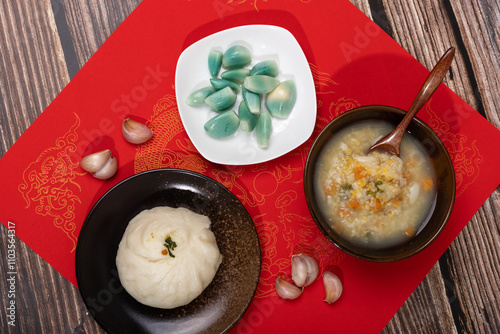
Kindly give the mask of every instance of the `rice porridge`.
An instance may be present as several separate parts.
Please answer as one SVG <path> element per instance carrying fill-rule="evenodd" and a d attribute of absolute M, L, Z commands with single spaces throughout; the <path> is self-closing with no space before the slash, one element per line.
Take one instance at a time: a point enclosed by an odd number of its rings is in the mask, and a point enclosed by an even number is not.
<path fill-rule="evenodd" d="M 356 244 L 374 248 L 389 247 L 402 243 L 411 238 L 424 226 L 432 211 L 436 196 L 435 183 L 435 172 L 423 146 L 406 133 L 402 139 L 400 157 L 376 151 L 368 153 L 369 148 L 378 140 L 392 131 L 394 125 L 383 121 L 363 121 L 337 133 L 327 144 L 321 153 L 317 170 L 318 175 L 315 190 L 320 201 L 320 208 L 336 233 Z"/>

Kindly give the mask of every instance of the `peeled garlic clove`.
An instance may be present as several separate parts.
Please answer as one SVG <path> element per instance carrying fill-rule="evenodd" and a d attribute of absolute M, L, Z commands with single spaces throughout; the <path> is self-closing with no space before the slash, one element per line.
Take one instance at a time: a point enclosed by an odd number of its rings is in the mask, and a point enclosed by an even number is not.
<path fill-rule="evenodd" d="M 330 304 L 336 301 L 341 296 L 343 289 L 342 283 L 338 276 L 326 270 L 323 274 L 323 281 L 325 292 L 325 299 L 324 301 Z"/>
<path fill-rule="evenodd" d="M 266 60 L 260 62 L 253 66 L 251 70 L 250 71 L 250 75 L 265 75 L 273 77 L 276 77 L 279 73 L 279 69 L 277 63 L 273 60 Z"/>
<path fill-rule="evenodd" d="M 261 112 L 258 117 L 256 126 L 255 131 L 256 135 L 257 143 L 259 147 L 264 149 L 268 147 L 269 145 L 270 136 L 272 131 L 272 121 L 269 113 L 265 112 Z"/>
<path fill-rule="evenodd" d="M 272 116 L 283 119 L 288 117 L 292 109 L 295 104 L 297 95 L 296 90 L 295 84 L 293 80 L 288 80 L 279 84 L 274 90 L 267 94 L 266 101 L 266 106 Z"/>
<path fill-rule="evenodd" d="M 223 111 L 228 109 L 232 107 L 235 103 L 237 97 L 233 90 L 229 87 L 226 87 L 222 89 L 215 92 L 211 94 L 205 99 L 205 103 L 214 111 Z"/>
<path fill-rule="evenodd" d="M 246 77 L 243 84 L 245 88 L 255 93 L 260 94 L 264 94 L 268 93 L 272 91 L 280 84 L 279 80 L 273 77 L 265 75 L 255 75 Z"/>
<path fill-rule="evenodd" d="M 213 49 L 209 51 L 208 62 L 208 66 L 210 74 L 213 78 L 217 77 L 218 74 L 221 67 L 223 54 L 222 52 L 214 49 Z"/>
<path fill-rule="evenodd" d="M 141 144 L 145 142 L 150 139 L 153 135 L 152 130 L 144 124 L 140 122 L 133 120 L 127 117 L 122 124 L 122 133 L 125 139 L 129 142 L 133 144 Z"/>
<path fill-rule="evenodd" d="M 226 87 L 230 87 L 236 94 L 240 92 L 241 88 L 240 85 L 236 84 L 236 83 L 229 80 L 217 78 L 213 78 L 209 80 L 211 84 L 216 90 L 220 90 Z"/>
<path fill-rule="evenodd" d="M 232 81 L 240 85 L 243 84 L 245 77 L 249 76 L 250 74 L 250 69 L 242 68 L 238 68 L 240 69 L 234 69 L 225 71 L 221 73 L 221 78 Z"/>
<path fill-rule="evenodd" d="M 315 259 L 310 256 L 306 254 L 297 254 L 292 256 L 291 260 L 292 274 L 292 279 L 297 286 L 301 287 L 310 285 L 317 277 L 319 272 L 319 268 L 317 263 Z"/>
<path fill-rule="evenodd" d="M 249 109 L 246 104 L 245 101 L 241 101 L 241 102 L 238 109 L 238 116 L 240 120 L 240 127 L 243 131 L 247 132 L 251 132 L 255 128 L 257 121 L 257 115 L 253 114 Z"/>
<path fill-rule="evenodd" d="M 240 121 L 237 114 L 232 110 L 227 111 L 222 113 L 215 116 L 206 122 L 204 126 L 205 131 L 211 136 L 217 138 L 222 138 L 227 137 L 234 133 L 238 129 Z"/>
<path fill-rule="evenodd" d="M 222 59 L 222 66 L 228 69 L 241 68 L 247 65 L 251 62 L 251 55 L 249 49 L 244 46 L 240 45 L 235 45 L 227 49 L 224 53 Z"/>
<path fill-rule="evenodd" d="M 250 91 L 244 87 L 242 89 L 242 95 L 245 102 L 247 106 L 251 113 L 255 114 L 259 114 L 261 110 L 261 98 L 259 94 Z"/>
<path fill-rule="evenodd" d="M 90 173 L 95 177 L 99 179 L 107 179 L 111 177 L 116 173 L 117 169 L 117 160 L 113 156 L 110 150 L 107 149 L 105 150 L 88 155 L 81 159 L 80 164 L 81 168 Z"/>
<path fill-rule="evenodd" d="M 279 277 L 278 277 L 275 282 L 275 289 L 278 295 L 279 296 L 284 299 L 294 299 L 298 298 L 301 294 L 303 290 L 303 289 L 296 286 L 286 281 Z"/>
<path fill-rule="evenodd" d="M 191 106 L 199 106 L 204 104 L 207 97 L 217 91 L 216 90 L 213 86 L 207 86 L 202 88 L 201 88 L 194 91 L 189 95 L 186 101 L 187 104 Z"/>

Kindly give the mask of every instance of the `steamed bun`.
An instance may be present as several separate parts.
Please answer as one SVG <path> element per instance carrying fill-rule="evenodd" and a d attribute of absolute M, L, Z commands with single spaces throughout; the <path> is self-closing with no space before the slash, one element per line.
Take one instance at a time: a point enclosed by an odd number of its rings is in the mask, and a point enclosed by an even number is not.
<path fill-rule="evenodd" d="M 222 260 L 214 235 L 210 228 L 211 223 L 208 217 L 193 212 L 184 208 L 174 208 L 162 206 L 142 211 L 129 222 L 118 248 L 116 263 L 121 284 L 130 295 L 142 304 L 154 307 L 168 309 L 186 305 L 200 295 L 213 279 Z M 164 245 L 175 243 L 173 248 Z"/>

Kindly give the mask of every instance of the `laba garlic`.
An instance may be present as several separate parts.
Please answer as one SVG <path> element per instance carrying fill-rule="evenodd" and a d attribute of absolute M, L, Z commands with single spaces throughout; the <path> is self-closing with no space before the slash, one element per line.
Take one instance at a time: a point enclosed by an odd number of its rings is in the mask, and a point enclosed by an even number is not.
<path fill-rule="evenodd" d="M 153 135 L 152 130 L 144 124 L 140 122 L 133 120 L 127 117 L 122 124 L 122 133 L 125 139 L 129 142 L 133 144 L 141 144 L 145 142 L 150 139 Z"/>
<path fill-rule="evenodd" d="M 298 287 L 295 285 L 290 283 L 279 277 L 278 277 L 275 282 L 275 289 L 278 295 L 279 296 L 284 299 L 295 299 L 299 297 L 302 293 L 303 289 Z"/>
<path fill-rule="evenodd" d="M 325 292 L 325 299 L 324 301 L 330 304 L 334 302 L 340 298 L 343 290 L 343 286 L 341 281 L 338 276 L 326 270 L 323 274 L 323 281 Z"/>
<path fill-rule="evenodd" d="M 81 159 L 80 164 L 81 168 L 90 173 L 97 179 L 107 179 L 112 177 L 116 173 L 118 165 L 117 160 L 112 154 L 109 149 L 105 149 L 105 150 L 88 155 Z"/>
<path fill-rule="evenodd" d="M 305 287 L 311 284 L 317 277 L 319 272 L 319 268 L 317 263 L 315 259 L 308 255 L 304 254 L 297 254 L 292 256 L 291 261 L 292 279 L 295 284 L 299 287 Z"/>

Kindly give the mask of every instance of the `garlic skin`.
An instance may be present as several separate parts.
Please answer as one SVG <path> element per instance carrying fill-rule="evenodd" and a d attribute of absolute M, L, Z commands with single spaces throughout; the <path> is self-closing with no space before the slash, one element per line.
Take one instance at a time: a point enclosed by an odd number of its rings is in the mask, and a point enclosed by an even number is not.
<path fill-rule="evenodd" d="M 319 268 L 317 263 L 315 259 L 310 256 L 306 254 L 297 254 L 292 256 L 291 260 L 292 274 L 292 279 L 295 284 L 299 287 L 305 287 L 311 284 L 317 277 L 319 272 Z"/>
<path fill-rule="evenodd" d="M 326 270 L 323 274 L 323 281 L 325 292 L 325 300 L 323 300 L 329 304 L 334 302 L 340 298 L 343 290 L 343 286 L 341 281 L 338 276 Z"/>
<path fill-rule="evenodd" d="M 86 156 L 81 159 L 80 164 L 81 168 L 90 173 L 97 179 L 107 179 L 112 177 L 116 173 L 118 166 L 117 159 L 114 157 L 109 149 L 104 150 Z"/>
<path fill-rule="evenodd" d="M 284 299 L 296 299 L 302 294 L 303 288 L 300 288 L 286 281 L 279 277 L 278 277 L 275 282 L 275 289 L 278 295 L 279 296 Z"/>
<path fill-rule="evenodd" d="M 122 124 L 122 133 L 125 139 L 129 142 L 133 144 L 141 144 L 145 142 L 150 139 L 153 135 L 153 131 L 143 123 L 133 120 L 129 118 L 125 118 Z"/>

